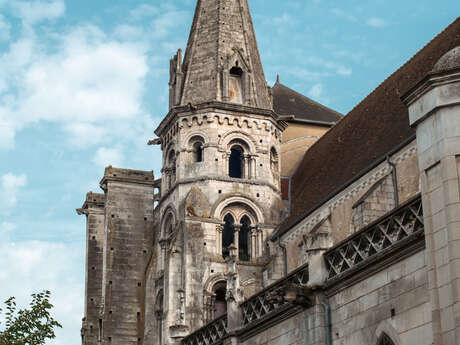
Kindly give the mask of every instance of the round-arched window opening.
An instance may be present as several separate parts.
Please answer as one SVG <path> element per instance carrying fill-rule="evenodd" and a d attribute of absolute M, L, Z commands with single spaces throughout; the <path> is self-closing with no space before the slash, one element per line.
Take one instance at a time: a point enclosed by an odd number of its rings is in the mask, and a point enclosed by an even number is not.
<path fill-rule="evenodd" d="M 227 214 L 224 218 L 225 225 L 222 234 L 222 256 L 225 258 L 229 256 L 229 248 L 234 242 L 234 231 L 235 229 L 234 224 L 235 222 L 233 217 L 231 214 Z"/>
<path fill-rule="evenodd" d="M 236 66 L 235 66 L 230 69 L 230 75 L 235 76 L 241 77 L 243 75 L 243 71 L 240 67 Z"/>
<path fill-rule="evenodd" d="M 238 145 L 236 145 L 231 148 L 231 151 L 229 161 L 229 177 L 236 178 L 243 178 L 243 153 L 244 151 L 242 147 Z"/>
<path fill-rule="evenodd" d="M 214 286 L 213 290 L 215 295 L 214 312 L 214 318 L 218 318 L 226 314 L 227 312 L 226 291 L 226 282 L 219 282 Z"/>
<path fill-rule="evenodd" d="M 200 142 L 196 142 L 193 146 L 194 157 L 194 161 L 197 162 L 202 162 L 203 160 L 203 144 Z"/>
<path fill-rule="evenodd" d="M 239 244 L 239 260 L 242 261 L 250 261 L 249 248 L 249 237 L 251 226 L 251 222 L 248 216 L 245 215 L 241 220 L 241 229 L 240 231 L 238 240 Z"/>

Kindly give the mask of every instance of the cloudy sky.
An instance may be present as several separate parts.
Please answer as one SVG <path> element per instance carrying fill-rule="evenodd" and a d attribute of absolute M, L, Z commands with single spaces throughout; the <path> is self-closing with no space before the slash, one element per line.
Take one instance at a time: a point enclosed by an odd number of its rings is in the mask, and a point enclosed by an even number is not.
<path fill-rule="evenodd" d="M 169 59 L 177 49 L 185 46 L 196 0 L 0 0 L 0 301 L 14 294 L 23 303 L 30 293 L 45 289 L 53 290 L 56 317 L 65 327 L 51 344 L 76 345 L 80 343 L 79 332 L 83 310 L 84 282 L 84 217 L 76 215 L 75 208 L 80 207 L 87 191 L 99 191 L 98 183 L 106 165 L 155 171 L 157 177 L 160 166 L 160 151 L 145 144 L 153 137 L 153 130 L 167 111 Z M 345 114 L 374 88 L 460 14 L 460 2 L 452 0 L 345 0 L 250 0 L 258 41 L 267 79 L 272 85 L 278 73 L 283 83 Z"/>

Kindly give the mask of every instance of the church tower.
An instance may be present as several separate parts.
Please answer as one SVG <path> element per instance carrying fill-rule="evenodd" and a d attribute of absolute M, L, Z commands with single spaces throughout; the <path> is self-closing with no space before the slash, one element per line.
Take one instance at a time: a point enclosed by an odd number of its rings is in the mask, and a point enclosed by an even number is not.
<path fill-rule="evenodd" d="M 180 49 L 170 62 L 170 110 L 155 132 L 159 139 L 152 141 L 162 146 L 163 162 L 160 192 L 154 214 L 154 250 L 146 271 L 145 310 L 145 328 L 144 345 L 175 344 L 185 336 L 226 312 L 226 261 L 231 247 L 236 247 L 237 264 L 240 280 L 245 296 L 249 296 L 270 282 L 268 238 L 283 216 L 284 207 L 280 197 L 280 165 L 279 158 L 281 135 L 286 125 L 273 110 L 270 87 L 266 83 L 247 0 L 198 0 L 185 56 Z"/>

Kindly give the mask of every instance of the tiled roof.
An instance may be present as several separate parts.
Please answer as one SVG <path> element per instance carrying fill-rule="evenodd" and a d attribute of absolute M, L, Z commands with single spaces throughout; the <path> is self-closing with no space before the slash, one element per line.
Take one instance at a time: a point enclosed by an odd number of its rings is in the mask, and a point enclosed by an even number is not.
<path fill-rule="evenodd" d="M 280 227 L 274 236 L 285 233 L 289 229 L 343 189 L 353 181 L 361 176 L 396 147 L 413 137 L 416 132 L 409 125 L 407 108 L 402 102 L 400 98 L 402 94 L 431 71 L 438 60 L 447 52 L 460 44 L 460 16 L 404 65 L 388 78 L 312 146 L 306 153 L 296 172 L 292 178 L 292 202 L 291 215 Z"/>
<path fill-rule="evenodd" d="M 327 107 L 322 105 L 299 93 L 289 88 L 282 84 L 278 80 L 272 89 L 273 95 L 273 106 L 276 113 L 280 115 L 293 115 L 295 120 L 303 120 L 315 122 L 322 122 L 332 124 L 338 121 L 343 115 Z"/>

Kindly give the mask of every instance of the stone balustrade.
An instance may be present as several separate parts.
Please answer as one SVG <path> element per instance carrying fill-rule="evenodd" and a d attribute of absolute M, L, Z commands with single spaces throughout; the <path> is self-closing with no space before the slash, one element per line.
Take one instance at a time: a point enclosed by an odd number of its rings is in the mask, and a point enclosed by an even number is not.
<path fill-rule="evenodd" d="M 222 341 L 227 334 L 227 315 L 223 315 L 223 316 L 216 319 L 210 323 L 199 329 L 182 340 L 182 345 L 207 345 L 216 344 Z"/>
<path fill-rule="evenodd" d="M 365 264 L 380 255 L 384 255 L 389 251 L 424 234 L 423 212 L 421 196 L 416 196 L 398 207 L 383 217 L 372 223 L 332 248 L 327 251 L 324 256 L 328 270 L 328 280 L 337 279 L 344 274 Z"/>

